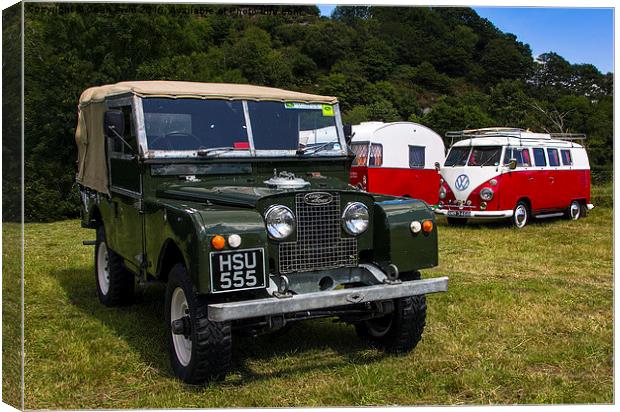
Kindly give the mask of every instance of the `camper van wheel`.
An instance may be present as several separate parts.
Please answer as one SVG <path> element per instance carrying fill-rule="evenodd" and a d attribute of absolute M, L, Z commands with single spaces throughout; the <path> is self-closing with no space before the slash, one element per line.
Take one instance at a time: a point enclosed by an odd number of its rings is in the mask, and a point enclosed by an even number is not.
<path fill-rule="evenodd" d="M 112 250 L 108 248 L 103 225 L 100 225 L 97 229 L 97 239 L 95 249 L 95 274 L 98 298 L 102 304 L 111 307 L 131 303 L 134 294 L 135 282 L 134 275 L 126 268 L 122 257 Z"/>
<path fill-rule="evenodd" d="M 585 207 L 578 201 L 573 201 L 569 207 L 567 214 L 568 218 L 572 220 L 577 220 L 585 216 Z"/>
<path fill-rule="evenodd" d="M 513 223 L 516 228 L 520 229 L 526 226 L 529 222 L 530 212 L 527 204 L 523 201 L 519 201 L 515 207 L 513 215 Z"/>
<path fill-rule="evenodd" d="M 449 225 L 454 226 L 464 226 L 467 222 L 467 218 L 461 218 L 447 217 L 447 221 Z"/>

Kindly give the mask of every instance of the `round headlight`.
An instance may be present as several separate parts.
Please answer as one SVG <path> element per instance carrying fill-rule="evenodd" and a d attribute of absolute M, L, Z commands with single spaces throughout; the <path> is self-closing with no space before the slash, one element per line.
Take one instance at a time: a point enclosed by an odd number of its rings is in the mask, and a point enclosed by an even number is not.
<path fill-rule="evenodd" d="M 480 196 L 482 200 L 486 201 L 490 201 L 493 197 L 494 193 L 492 189 L 488 188 L 483 188 L 480 192 Z"/>
<path fill-rule="evenodd" d="M 288 237 L 293 231 L 295 227 L 295 219 L 293 213 L 288 207 L 280 205 L 270 206 L 265 215 L 266 228 L 270 237 L 279 240 Z"/>
<path fill-rule="evenodd" d="M 367 230 L 369 223 L 369 213 L 368 209 L 364 204 L 357 202 L 350 202 L 345 208 L 342 216 L 344 229 L 348 234 L 358 236 Z"/>

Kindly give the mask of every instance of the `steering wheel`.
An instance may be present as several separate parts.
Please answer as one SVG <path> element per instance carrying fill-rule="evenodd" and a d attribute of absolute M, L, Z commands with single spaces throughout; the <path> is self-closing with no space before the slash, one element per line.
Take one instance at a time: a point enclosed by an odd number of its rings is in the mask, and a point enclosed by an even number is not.
<path fill-rule="evenodd" d="M 193 134 L 181 131 L 172 131 L 167 133 L 162 137 L 167 140 L 171 137 L 176 136 L 185 136 L 190 138 L 194 140 L 196 144 L 196 148 L 197 147 L 203 144 L 202 143 L 200 139 L 199 139 L 194 135 Z"/>

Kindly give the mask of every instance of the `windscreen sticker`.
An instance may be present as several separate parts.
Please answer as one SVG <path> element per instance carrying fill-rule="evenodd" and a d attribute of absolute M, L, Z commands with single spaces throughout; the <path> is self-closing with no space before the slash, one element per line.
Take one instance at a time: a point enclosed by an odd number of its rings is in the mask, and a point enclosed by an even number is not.
<path fill-rule="evenodd" d="M 310 110 L 314 110 L 321 109 L 323 105 L 319 104 L 295 103 L 296 102 L 294 102 L 285 102 L 284 105 L 286 109 L 297 109 Z"/>
<path fill-rule="evenodd" d="M 333 106 L 324 104 L 322 106 L 322 115 L 324 116 L 328 116 L 332 117 L 335 116 Z"/>

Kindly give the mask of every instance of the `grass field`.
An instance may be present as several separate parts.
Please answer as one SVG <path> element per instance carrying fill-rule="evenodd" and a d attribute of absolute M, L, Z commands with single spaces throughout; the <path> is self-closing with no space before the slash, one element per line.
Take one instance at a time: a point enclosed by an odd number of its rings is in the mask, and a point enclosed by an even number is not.
<path fill-rule="evenodd" d="M 187 387 L 174 378 L 169 365 L 163 325 L 163 287 L 153 286 L 139 290 L 135 306 L 111 310 L 98 304 L 94 284 L 92 247 L 81 246 L 81 240 L 94 238 L 94 232 L 80 228 L 78 221 L 26 225 L 25 408 L 121 408 L 364 405 L 575 403 L 613 403 L 613 311 L 612 208 L 604 207 L 593 210 L 586 219 L 576 222 L 553 220 L 533 224 L 520 231 L 498 224 L 451 228 L 440 218 L 440 266 L 422 274 L 427 277 L 449 275 L 449 293 L 428 296 L 429 310 L 425 335 L 415 351 L 403 357 L 388 356 L 359 342 L 352 327 L 324 320 L 296 324 L 287 335 L 279 337 L 239 338 L 234 341 L 234 369 L 224 382 L 201 387 Z M 18 226 L 4 225 L 4 236 L 15 236 Z"/>

